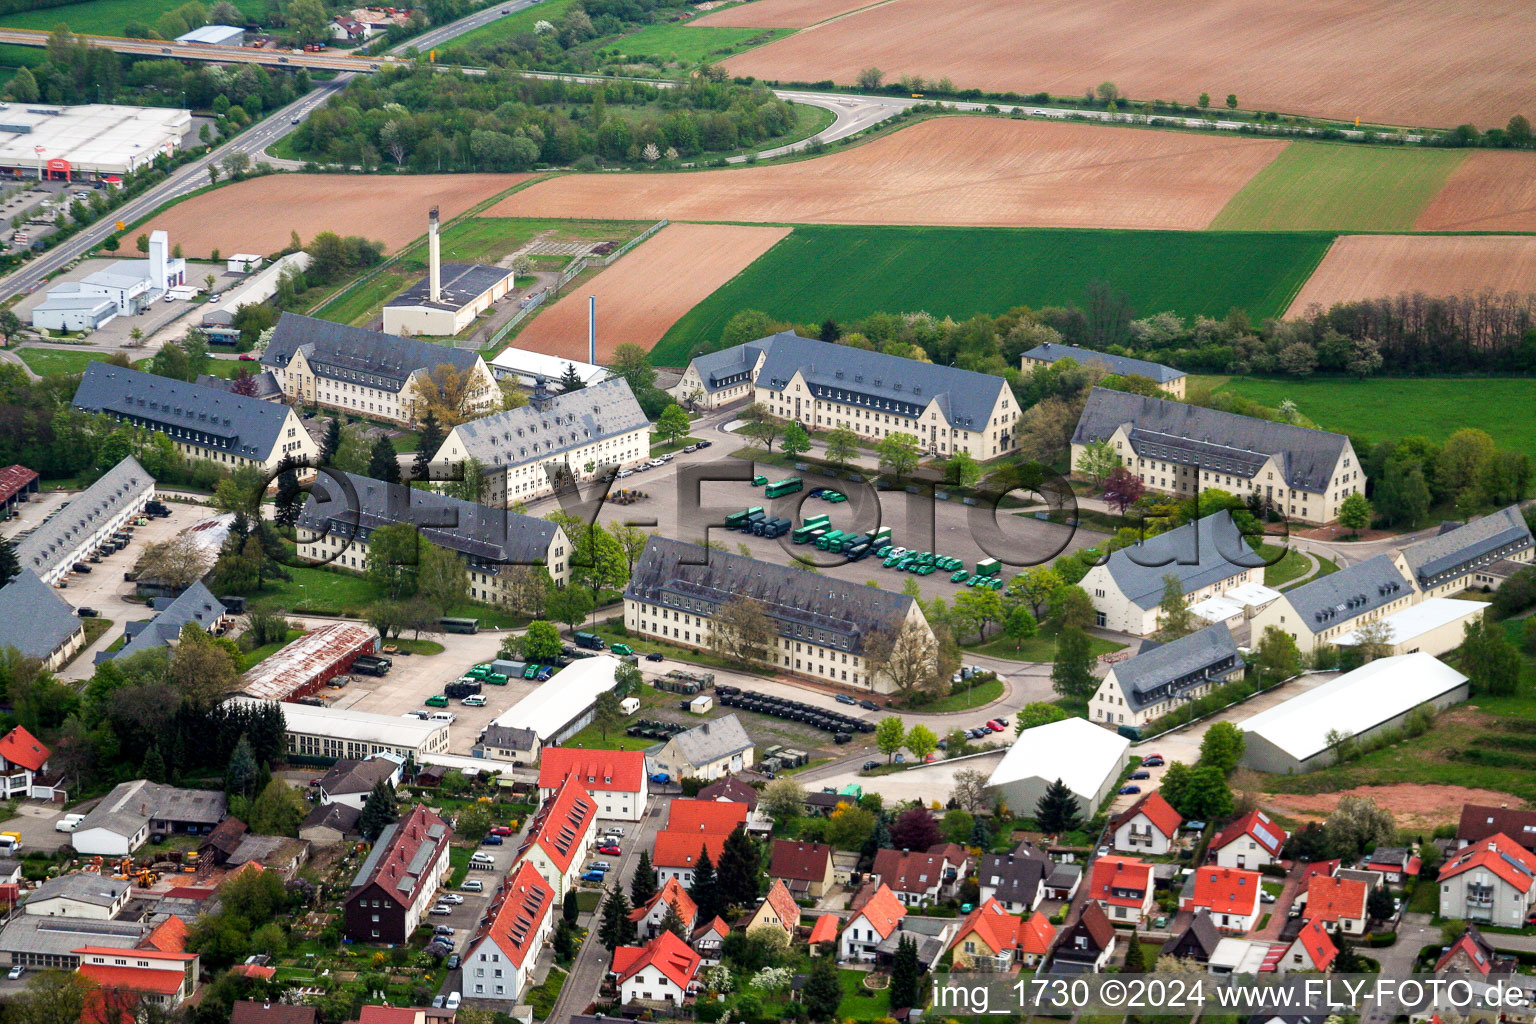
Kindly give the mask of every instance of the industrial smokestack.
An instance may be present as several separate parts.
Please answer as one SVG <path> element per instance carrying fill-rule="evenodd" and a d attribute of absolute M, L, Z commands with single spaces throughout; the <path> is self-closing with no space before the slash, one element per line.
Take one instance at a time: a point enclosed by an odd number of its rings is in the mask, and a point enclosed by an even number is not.
<path fill-rule="evenodd" d="M 429 217 L 429 302 L 436 303 L 441 302 L 441 262 L 439 228 L 439 212 L 437 207 L 432 207 Z"/>
<path fill-rule="evenodd" d="M 588 363 L 596 365 L 596 331 L 595 294 L 589 298 L 589 327 L 588 331 L 589 353 Z"/>

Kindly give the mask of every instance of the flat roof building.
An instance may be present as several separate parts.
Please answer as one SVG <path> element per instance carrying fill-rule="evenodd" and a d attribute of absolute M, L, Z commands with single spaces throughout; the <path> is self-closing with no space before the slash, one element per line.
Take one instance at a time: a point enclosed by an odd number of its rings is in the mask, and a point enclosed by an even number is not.
<path fill-rule="evenodd" d="M 449 746 L 449 729 L 447 723 L 422 720 L 413 716 L 395 716 L 285 702 L 277 704 L 284 716 L 288 753 L 307 757 L 331 759 L 349 758 L 362 759 L 383 753 L 417 757 L 446 752 Z M 248 697 L 234 697 L 235 702 L 253 701 Z"/>
<path fill-rule="evenodd" d="M 513 271 L 502 267 L 471 264 L 441 264 L 438 208 L 433 207 L 429 213 L 428 274 L 383 307 L 383 328 L 389 334 L 452 337 L 468 328 L 477 316 L 511 291 L 514 283 Z"/>
<path fill-rule="evenodd" d="M 1312 580 L 1284 592 L 1275 600 L 1257 612 L 1252 618 L 1251 635 L 1260 638 L 1271 625 L 1290 635 L 1304 654 L 1354 632 L 1363 624 L 1393 615 L 1420 601 L 1421 595 L 1410 575 L 1401 552 L 1383 553 Z"/>
<path fill-rule="evenodd" d="M 1395 655 L 1419 652 L 1439 656 L 1459 646 L 1465 637 L 1464 631 L 1467 624 L 1481 619 L 1488 606 L 1485 602 L 1434 597 L 1424 599 L 1380 620 L 1384 628 L 1380 639 L 1387 645 L 1388 653 Z M 1342 647 L 1356 646 L 1362 642 L 1361 630 L 1357 629 L 1334 639 L 1335 644 Z"/>
<path fill-rule="evenodd" d="M 207 25 L 194 29 L 175 38 L 176 43 L 225 46 L 243 46 L 245 39 L 244 28 L 226 25 Z"/>
<path fill-rule="evenodd" d="M 1152 380 L 1162 390 L 1182 400 L 1185 394 L 1186 374 L 1174 368 L 1155 362 L 1102 352 L 1060 343 L 1044 343 L 1024 353 L 1021 362 L 1021 368 L 1026 371 L 1050 365 L 1062 359 L 1071 359 L 1080 365 L 1101 367 L 1111 374 L 1122 376 L 1138 376 Z"/>
<path fill-rule="evenodd" d="M 606 368 L 590 363 L 573 360 L 509 346 L 493 358 L 490 364 L 493 373 L 500 378 L 510 377 L 525 387 L 532 388 L 542 385 L 552 391 L 560 391 L 559 380 L 572 368 L 583 384 L 589 386 L 606 380 L 613 376 Z"/>
<path fill-rule="evenodd" d="M 54 584 L 79 561 L 86 559 L 107 539 L 140 513 L 154 493 L 155 481 L 133 456 L 127 456 L 64 506 L 50 519 L 16 544 L 16 551 L 20 568 L 34 572 L 46 583 Z"/>
<path fill-rule="evenodd" d="M 1340 735 L 1358 742 L 1400 725 L 1409 714 L 1421 706 L 1440 709 L 1466 699 L 1468 677 L 1423 652 L 1379 659 L 1238 723 L 1247 740 L 1242 763 L 1256 770 L 1279 773 L 1297 773 L 1324 767 L 1335 760 L 1336 745 L 1329 740 Z"/>
<path fill-rule="evenodd" d="M 159 154 L 174 154 L 193 125 L 191 111 L 184 109 L 101 104 L 72 106 L 10 103 L 0 104 L 0 168 L 20 171 L 25 178 L 49 175 L 121 176 L 152 163 Z"/>
<path fill-rule="evenodd" d="M 988 788 L 1018 813 L 1031 815 L 1048 787 L 1059 778 L 1077 797 L 1083 817 L 1092 817 L 1113 794 L 1114 786 L 1127 760 L 1131 741 L 1119 734 L 1074 717 L 1026 730 L 1018 736 L 988 780 Z"/>

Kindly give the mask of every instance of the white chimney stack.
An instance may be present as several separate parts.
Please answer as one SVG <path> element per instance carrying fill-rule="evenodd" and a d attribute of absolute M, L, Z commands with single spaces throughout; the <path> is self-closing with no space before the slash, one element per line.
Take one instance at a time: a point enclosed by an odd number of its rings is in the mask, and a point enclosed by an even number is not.
<path fill-rule="evenodd" d="M 596 365 L 596 330 L 595 295 L 590 295 L 589 300 L 589 328 L 588 332 L 589 350 L 588 364 Z"/>
<path fill-rule="evenodd" d="M 162 295 L 168 288 L 168 235 L 163 229 L 151 232 L 147 254 L 151 279 L 154 286 Z"/>
<path fill-rule="evenodd" d="M 432 207 L 429 217 L 429 302 L 436 303 L 441 302 L 441 263 L 439 225 L 439 212 L 437 207 Z"/>

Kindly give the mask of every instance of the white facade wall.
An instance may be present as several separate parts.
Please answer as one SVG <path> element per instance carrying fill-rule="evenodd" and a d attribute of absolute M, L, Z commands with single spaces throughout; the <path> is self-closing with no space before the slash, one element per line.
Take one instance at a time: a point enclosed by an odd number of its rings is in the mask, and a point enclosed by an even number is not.
<path fill-rule="evenodd" d="M 1139 813 L 1130 820 L 1124 823 L 1115 831 L 1113 847 L 1116 852 L 1141 855 L 1167 855 L 1172 848 L 1171 837 L 1164 835 L 1150 820 L 1144 813 Z"/>

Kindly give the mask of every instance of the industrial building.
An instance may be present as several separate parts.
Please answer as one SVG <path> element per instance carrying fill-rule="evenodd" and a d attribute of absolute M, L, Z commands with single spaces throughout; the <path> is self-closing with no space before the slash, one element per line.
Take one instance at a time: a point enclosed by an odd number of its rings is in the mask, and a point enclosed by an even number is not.
<path fill-rule="evenodd" d="M 155 481 L 132 456 L 127 456 L 16 545 L 19 567 L 36 573 L 45 583 L 53 584 L 70 571 L 75 563 L 86 559 L 105 541 L 140 514 L 154 493 Z"/>
<path fill-rule="evenodd" d="M 57 179 L 94 178 L 125 175 L 152 163 L 159 154 L 174 154 L 192 127 L 192 113 L 187 109 L 100 104 L 73 106 L 10 103 L 0 104 L 0 168 L 24 177 Z"/>
<path fill-rule="evenodd" d="M 90 811 L 71 834 L 70 842 L 80 854 L 88 856 L 128 856 L 153 835 L 200 834 L 210 832 L 226 815 L 225 795 L 222 791 L 184 789 L 140 779 L 119 784 Z"/>
<path fill-rule="evenodd" d="M 185 285 L 186 264 L 184 259 L 170 256 L 168 236 L 165 231 L 153 231 L 150 236 L 147 258 L 116 260 L 76 281 L 67 281 L 49 289 L 44 300 L 31 313 L 33 326 L 41 330 L 78 331 L 95 329 L 117 316 L 136 315 L 170 290 Z"/>
<path fill-rule="evenodd" d="M 618 659 L 607 656 L 596 656 L 575 661 L 493 720 L 488 728 L 507 727 L 528 730 L 534 734 L 540 747 L 559 744 L 590 724 L 597 695 L 614 689 Z"/>
<path fill-rule="evenodd" d="M 207 25 L 195 29 L 176 37 L 175 42 L 183 44 L 193 44 L 219 46 L 243 46 L 245 41 L 245 32 L 243 28 L 226 25 Z"/>
<path fill-rule="evenodd" d="M 31 496 L 39 491 L 39 474 L 25 466 L 14 464 L 0 469 L 0 514 L 10 509 L 15 505 L 30 500 Z"/>
<path fill-rule="evenodd" d="M 314 706 L 289 702 L 278 702 L 285 720 L 286 748 L 290 756 L 329 760 L 344 758 L 363 759 L 382 753 L 421 759 L 423 755 L 447 752 L 449 745 L 449 727 L 444 722 Z M 231 697 L 236 702 L 253 701 L 253 697 Z"/>
<path fill-rule="evenodd" d="M 476 317 L 513 289 L 514 275 L 510 269 L 472 264 L 442 264 L 438 209 L 433 206 L 429 216 L 428 249 L 428 272 L 426 276 L 386 304 L 383 310 L 383 326 L 386 333 L 408 336 L 422 335 L 444 337 L 457 335 L 471 325 Z"/>
<path fill-rule="evenodd" d="M 489 367 L 498 378 L 511 378 L 524 387 L 532 389 L 542 387 L 554 392 L 562 390 L 559 381 L 572 369 L 585 387 L 597 384 L 614 376 L 606 368 L 587 362 L 578 361 L 509 346 L 492 359 Z"/>
<path fill-rule="evenodd" d="M 1410 713 L 1421 707 L 1440 709 L 1468 698 L 1468 677 L 1424 652 L 1381 658 L 1238 723 L 1247 741 L 1242 763 L 1257 770 L 1276 773 L 1299 773 L 1327 766 L 1336 759 L 1336 740 L 1362 741 L 1401 725 Z"/>
<path fill-rule="evenodd" d="M 200 327 L 212 343 L 236 344 L 240 333 L 234 326 L 234 316 L 242 306 L 262 303 L 274 296 L 283 275 L 291 272 L 300 273 L 309 267 L 313 259 L 307 252 L 299 251 L 280 256 L 264 269 L 258 269 L 263 261 L 260 256 L 238 255 L 227 262 L 228 272 L 255 273 L 222 296 L 217 303 L 210 303 L 203 308 Z"/>
<path fill-rule="evenodd" d="M 1098 367 L 1113 375 L 1143 377 L 1151 380 L 1163 391 L 1182 401 L 1185 395 L 1186 374 L 1170 366 L 1150 361 L 1106 353 L 1071 345 L 1046 342 L 1022 354 L 1021 368 L 1026 372 L 1050 366 L 1063 359 L 1070 359 L 1082 366 Z"/>
<path fill-rule="evenodd" d="M 1031 815 L 1048 787 L 1059 778 L 1076 795 L 1083 817 L 1092 817 L 1114 793 L 1114 787 L 1127 761 L 1130 741 L 1125 737 L 1090 723 L 1087 719 L 1074 717 L 1029 729 L 1020 734 L 986 783 L 990 792 L 1020 814 Z"/>
<path fill-rule="evenodd" d="M 242 693 L 255 699 L 283 701 L 315 693 L 329 681 L 348 670 L 357 656 L 374 652 L 377 636 L 371 628 L 348 622 L 334 622 L 319 627 L 293 641 L 246 672 L 240 679 Z"/>

